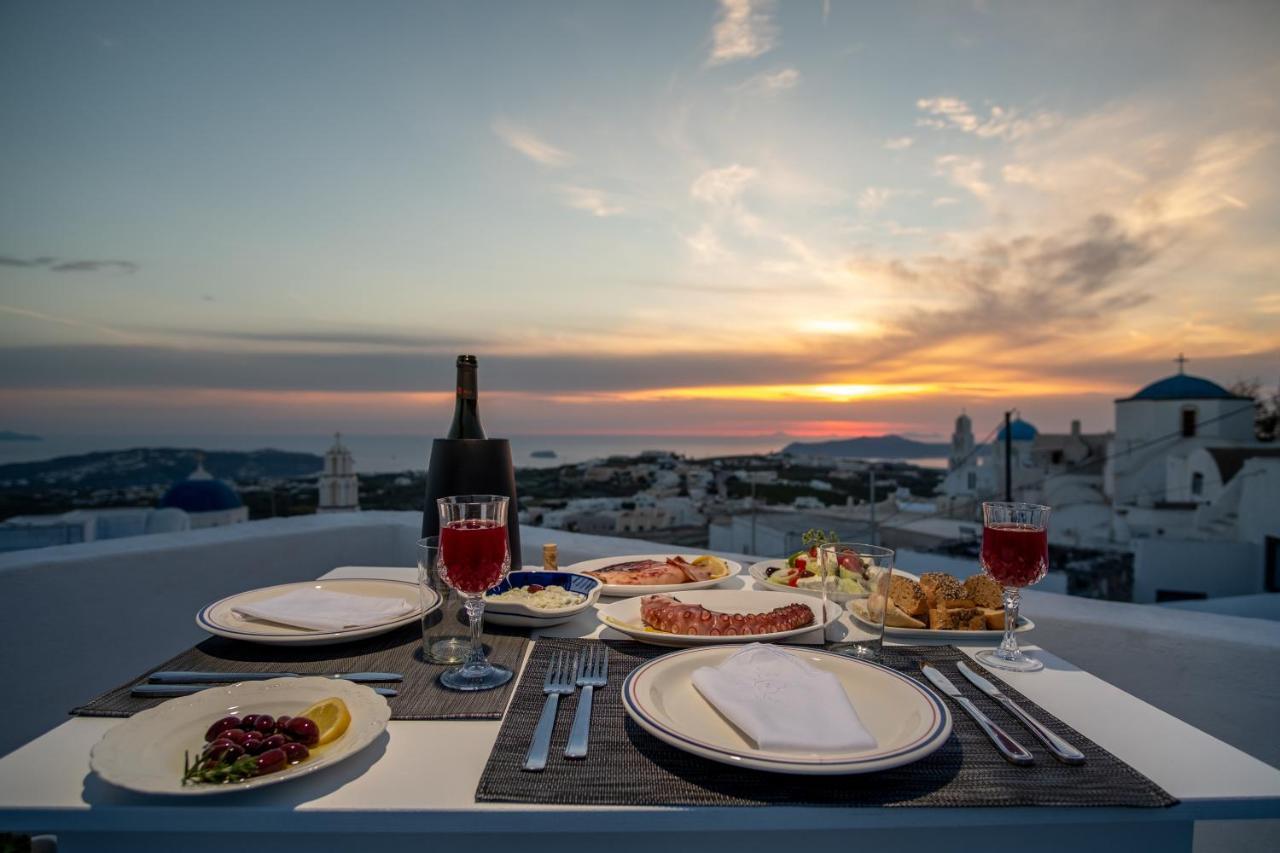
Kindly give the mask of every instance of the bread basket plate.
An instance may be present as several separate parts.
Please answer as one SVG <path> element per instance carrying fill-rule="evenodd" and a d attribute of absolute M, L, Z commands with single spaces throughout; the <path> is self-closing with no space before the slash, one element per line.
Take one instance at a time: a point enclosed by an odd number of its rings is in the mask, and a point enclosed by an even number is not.
<path fill-rule="evenodd" d="M 652 735 L 678 749 L 728 765 L 784 774 L 839 775 L 875 772 L 908 764 L 930 755 L 946 742 L 951 730 L 951 715 L 939 697 L 910 678 L 885 667 L 818 649 L 784 646 L 783 650 L 836 677 L 844 688 L 859 717 L 878 744 L 870 749 L 842 752 L 831 751 L 813 752 L 760 749 L 708 703 L 692 684 L 692 672 L 704 666 L 718 666 L 745 646 L 739 644 L 674 652 L 649 661 L 631 672 L 622 685 L 622 699 L 629 717 Z"/>
<path fill-rule="evenodd" d="M 898 639 L 942 640 L 955 641 L 976 641 L 1001 640 L 1004 630 L 958 630 L 899 627 L 885 625 L 885 635 Z M 870 624 L 866 607 L 866 598 L 849 602 L 846 606 L 850 614 L 858 621 L 864 624 Z M 1035 629 L 1035 623 L 1021 615 L 1015 633 L 1022 634 Z"/>

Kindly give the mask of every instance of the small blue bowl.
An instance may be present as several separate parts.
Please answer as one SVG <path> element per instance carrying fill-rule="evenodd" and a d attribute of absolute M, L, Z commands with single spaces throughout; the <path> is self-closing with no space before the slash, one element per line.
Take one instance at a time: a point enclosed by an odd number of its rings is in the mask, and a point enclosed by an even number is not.
<path fill-rule="evenodd" d="M 495 602 L 485 599 L 485 619 L 493 623 L 521 627 L 545 627 L 563 623 L 592 607 L 598 599 L 603 586 L 602 582 L 592 577 L 568 572 L 533 570 L 513 571 L 499 584 L 488 591 L 485 596 L 500 594 L 513 588 L 536 584 L 544 586 L 558 586 L 585 596 L 583 601 L 573 606 L 551 610 L 538 610 L 516 602 Z"/>

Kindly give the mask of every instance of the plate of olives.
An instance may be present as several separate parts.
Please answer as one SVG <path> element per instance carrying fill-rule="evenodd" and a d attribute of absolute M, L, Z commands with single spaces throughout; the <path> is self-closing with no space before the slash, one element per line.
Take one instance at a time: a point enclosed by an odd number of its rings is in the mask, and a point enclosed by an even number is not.
<path fill-rule="evenodd" d="M 345 681 L 314 677 L 291 677 L 218 686 L 141 711 L 107 732 L 91 751 L 90 766 L 105 782 L 144 794 L 203 795 L 253 788 L 285 781 L 334 765 L 367 747 L 385 730 L 391 711 L 385 699 L 368 687 Z"/>

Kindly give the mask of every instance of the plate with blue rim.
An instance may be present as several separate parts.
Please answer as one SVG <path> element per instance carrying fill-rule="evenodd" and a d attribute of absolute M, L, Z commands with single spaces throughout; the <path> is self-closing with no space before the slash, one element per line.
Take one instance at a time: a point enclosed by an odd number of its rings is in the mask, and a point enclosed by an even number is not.
<path fill-rule="evenodd" d="M 508 626 L 538 628 L 561 624 L 592 608 L 601 594 L 604 584 L 598 579 L 585 575 L 565 571 L 522 570 L 510 572 L 502 582 L 488 591 L 485 596 L 485 621 Z M 581 601 L 561 607 L 544 607 L 517 601 L 495 601 L 490 597 L 518 589 L 532 588 L 558 588 L 583 597 Z"/>
<path fill-rule="evenodd" d="M 205 631 L 226 638 L 271 645 L 330 645 L 384 634 L 415 622 L 441 606 L 440 596 L 428 587 L 420 589 L 419 583 L 375 578 L 344 578 L 299 582 L 261 588 L 231 595 L 204 607 L 196 615 L 196 624 Z M 265 600 L 294 590 L 307 588 L 380 598 L 395 598 L 403 600 L 411 609 L 405 615 L 374 624 L 333 631 L 318 631 L 248 618 L 234 611 L 238 605 Z"/>
<path fill-rule="evenodd" d="M 876 739 L 876 747 L 853 751 L 813 751 L 761 749 L 717 711 L 693 686 L 692 673 L 703 666 L 717 666 L 744 648 L 743 644 L 686 649 L 652 659 L 633 670 L 624 680 L 621 690 L 625 712 L 646 732 L 677 749 L 723 764 L 783 774 L 814 775 L 845 775 L 875 772 L 913 763 L 933 753 L 945 743 L 953 727 L 950 712 L 938 696 L 910 678 L 886 667 L 815 648 L 784 646 L 778 647 L 838 679 L 869 733 Z"/>

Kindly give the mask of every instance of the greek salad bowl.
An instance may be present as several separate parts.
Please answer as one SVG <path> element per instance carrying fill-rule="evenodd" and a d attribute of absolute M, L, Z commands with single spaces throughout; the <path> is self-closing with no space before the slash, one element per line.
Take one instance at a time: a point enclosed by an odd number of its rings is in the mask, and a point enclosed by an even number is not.
<path fill-rule="evenodd" d="M 560 571 L 522 570 L 510 572 L 504 580 L 485 594 L 485 620 L 497 624 L 519 627 L 545 627 L 561 624 L 592 608 L 601 594 L 603 585 L 600 580 L 586 575 Z M 563 597 L 578 598 L 572 603 L 559 604 L 554 599 Z M 510 600 L 512 591 L 522 600 Z"/>

